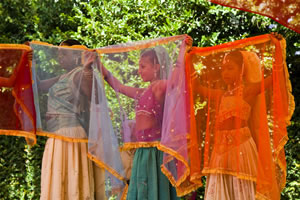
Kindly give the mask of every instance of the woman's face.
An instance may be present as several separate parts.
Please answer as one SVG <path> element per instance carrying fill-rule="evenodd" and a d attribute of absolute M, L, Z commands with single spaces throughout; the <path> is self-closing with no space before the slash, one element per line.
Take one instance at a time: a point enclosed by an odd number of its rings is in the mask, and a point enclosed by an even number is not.
<path fill-rule="evenodd" d="M 75 66 L 76 68 L 76 59 L 77 59 L 72 50 L 64 49 L 60 49 L 58 53 L 58 60 L 62 68 L 68 71 L 72 70 Z"/>
<path fill-rule="evenodd" d="M 222 78 L 227 85 L 231 85 L 239 81 L 241 72 L 241 66 L 240 66 L 235 62 L 231 60 L 227 60 L 222 66 Z"/>
<path fill-rule="evenodd" d="M 154 65 L 153 64 L 152 60 L 147 56 L 142 56 L 139 62 L 139 67 L 138 72 L 144 82 L 150 82 L 159 78 L 159 66 L 158 64 Z"/>

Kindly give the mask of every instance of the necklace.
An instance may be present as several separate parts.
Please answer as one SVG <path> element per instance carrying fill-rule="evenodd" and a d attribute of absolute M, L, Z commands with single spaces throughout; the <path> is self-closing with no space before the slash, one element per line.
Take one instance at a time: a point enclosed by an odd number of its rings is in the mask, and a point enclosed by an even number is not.
<path fill-rule="evenodd" d="M 224 93 L 226 94 L 227 92 L 227 94 L 232 96 L 235 92 L 235 91 L 239 91 L 238 92 L 239 95 L 241 93 L 242 95 L 243 86 L 241 85 L 239 86 L 234 88 L 230 90 L 228 90 Z"/>

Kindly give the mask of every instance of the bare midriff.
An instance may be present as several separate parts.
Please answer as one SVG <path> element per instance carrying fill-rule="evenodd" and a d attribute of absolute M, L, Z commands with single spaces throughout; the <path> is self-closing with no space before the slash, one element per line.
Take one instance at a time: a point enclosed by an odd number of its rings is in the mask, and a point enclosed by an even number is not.
<path fill-rule="evenodd" d="M 139 131 L 155 127 L 157 126 L 157 119 L 156 121 L 155 117 L 147 115 L 140 114 L 136 116 L 136 131 Z"/>
<path fill-rule="evenodd" d="M 225 120 L 221 122 L 219 122 L 218 126 L 218 130 L 232 130 L 241 128 L 249 126 L 248 125 L 248 124 L 246 120 L 243 120 L 239 118 L 235 117 L 231 117 L 231 118 Z"/>

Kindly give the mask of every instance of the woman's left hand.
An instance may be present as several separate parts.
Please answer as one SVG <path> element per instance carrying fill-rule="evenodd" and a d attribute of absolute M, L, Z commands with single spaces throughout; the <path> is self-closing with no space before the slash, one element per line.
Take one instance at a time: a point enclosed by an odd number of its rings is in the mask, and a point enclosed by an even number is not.
<path fill-rule="evenodd" d="M 83 62 L 84 69 L 90 69 L 92 64 L 96 59 L 97 55 L 95 51 L 85 51 L 83 54 L 83 60 L 84 64 Z"/>

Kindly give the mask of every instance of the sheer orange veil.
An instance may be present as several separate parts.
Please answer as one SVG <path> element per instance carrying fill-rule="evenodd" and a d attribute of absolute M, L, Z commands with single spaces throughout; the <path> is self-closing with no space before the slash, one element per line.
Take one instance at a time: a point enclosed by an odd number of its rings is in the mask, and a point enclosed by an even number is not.
<path fill-rule="evenodd" d="M 241 179 L 250 180 L 256 182 L 256 197 L 259 199 L 280 199 L 280 193 L 285 184 L 286 174 L 286 164 L 284 150 L 284 145 L 288 139 L 286 127 L 289 123 L 295 107 L 294 99 L 291 93 L 291 86 L 285 60 L 285 39 L 279 40 L 270 34 L 267 34 L 223 44 L 212 47 L 202 48 L 193 48 L 186 58 L 187 67 L 186 70 L 189 91 L 194 96 L 190 100 L 190 106 L 191 112 L 196 114 L 191 116 L 191 126 L 189 154 L 191 163 L 191 180 L 195 182 L 201 182 L 202 176 L 214 173 L 233 175 Z M 224 132 L 217 129 L 219 105 L 223 97 L 216 95 L 220 91 L 226 91 L 221 75 L 221 68 L 223 60 L 227 53 L 232 51 L 240 51 L 243 57 L 244 66 L 243 81 L 243 85 L 235 87 L 238 89 L 250 85 L 254 85 L 258 86 L 260 93 L 253 99 L 251 106 L 251 112 L 248 120 L 248 124 L 251 134 L 249 135 L 242 133 L 244 129 L 242 124 L 234 124 L 235 128 L 235 133 L 231 136 L 232 132 Z M 244 161 L 245 157 L 241 154 L 243 147 L 243 141 L 247 140 L 252 137 L 255 142 L 257 158 L 255 158 L 255 166 L 252 166 L 255 172 L 244 170 Z M 233 156 L 227 158 L 221 166 L 212 163 L 213 156 L 212 152 L 222 148 L 221 155 L 225 152 L 234 152 Z M 197 92 L 207 87 L 208 91 L 203 97 Z M 235 115 L 243 117 L 244 111 L 238 111 Z M 272 84 L 266 80 L 272 78 Z M 224 146 L 224 140 L 227 145 Z M 234 164 L 230 161 L 234 160 Z"/>

